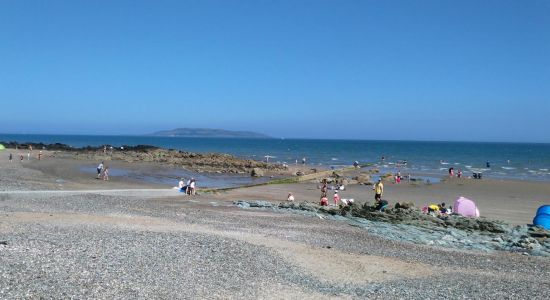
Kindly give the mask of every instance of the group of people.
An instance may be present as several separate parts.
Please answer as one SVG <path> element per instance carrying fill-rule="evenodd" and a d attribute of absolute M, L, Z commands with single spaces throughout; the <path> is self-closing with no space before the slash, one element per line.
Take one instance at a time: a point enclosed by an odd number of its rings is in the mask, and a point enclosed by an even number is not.
<path fill-rule="evenodd" d="M 425 213 L 435 215 L 451 214 L 452 213 L 452 209 L 451 207 L 447 207 L 445 203 L 443 202 L 444 203 L 436 204 L 430 204 L 423 207 L 422 210 Z"/>
<path fill-rule="evenodd" d="M 333 198 L 333 202 L 335 206 L 339 205 L 340 203 L 344 205 L 349 205 L 353 204 L 354 200 L 352 199 L 342 199 L 339 194 L 339 191 L 341 191 L 345 190 L 345 186 L 341 183 L 337 183 L 337 185 L 335 186 L 331 186 L 330 189 L 334 190 Z M 326 179 L 325 178 L 322 182 L 322 186 L 320 186 L 321 194 L 320 201 L 320 205 L 323 206 L 327 206 L 329 205 L 329 201 L 327 195 L 328 189 L 329 191 L 328 183 Z"/>
<path fill-rule="evenodd" d="M 33 150 L 32 145 L 29 145 L 27 155 L 27 160 L 29 161 L 31 160 L 32 152 Z M 24 160 L 24 155 L 23 153 L 19 153 L 19 158 L 22 163 Z M 13 154 L 11 153 L 10 152 L 8 159 L 9 157 L 9 162 L 12 162 L 14 158 Z M 42 150 L 40 150 L 37 157 L 39 161 L 42 157 Z M 16 149 L 17 151 L 17 147 L 16 145 Z"/>
<path fill-rule="evenodd" d="M 97 179 L 103 179 L 104 181 L 108 181 L 109 179 L 109 167 L 105 166 L 103 161 L 98 165 L 97 170 Z"/>
<path fill-rule="evenodd" d="M 196 180 L 193 178 L 189 179 L 186 183 L 184 178 L 181 178 L 178 184 L 178 188 L 180 191 L 181 192 L 185 193 L 188 195 L 195 195 L 196 193 Z"/>
<path fill-rule="evenodd" d="M 455 175 L 454 168 L 452 167 L 450 168 L 449 168 L 448 172 L 450 177 L 454 177 Z M 463 171 L 459 169 L 456 174 L 457 177 L 460 178 L 461 178 L 463 174 L 462 172 Z"/>

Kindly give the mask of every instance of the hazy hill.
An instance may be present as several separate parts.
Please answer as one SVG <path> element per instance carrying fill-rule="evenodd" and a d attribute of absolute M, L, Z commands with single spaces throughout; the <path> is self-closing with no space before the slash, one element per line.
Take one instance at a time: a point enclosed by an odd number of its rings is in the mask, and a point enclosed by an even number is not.
<path fill-rule="evenodd" d="M 177 137 L 212 137 L 235 138 L 272 138 L 268 136 L 260 133 L 245 131 L 234 131 L 218 129 L 196 128 L 176 128 L 178 129 L 159 131 L 148 135 L 156 136 Z"/>

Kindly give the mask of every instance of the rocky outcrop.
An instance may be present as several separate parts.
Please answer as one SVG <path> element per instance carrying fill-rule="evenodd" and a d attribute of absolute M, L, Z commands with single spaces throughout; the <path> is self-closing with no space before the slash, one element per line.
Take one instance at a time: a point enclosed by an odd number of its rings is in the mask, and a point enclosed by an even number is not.
<path fill-rule="evenodd" d="M 154 146 L 145 145 L 129 146 L 120 146 L 112 147 L 108 144 L 104 153 L 104 146 L 96 147 L 89 146 L 81 148 L 74 148 L 68 145 L 58 144 L 27 143 L 23 144 L 14 142 L 3 143 L 6 147 L 27 149 L 30 145 L 36 150 L 41 149 L 57 151 L 54 156 L 64 158 L 83 159 L 100 161 L 117 160 L 129 162 L 149 162 L 166 164 L 180 166 L 187 169 L 200 172 L 233 173 L 240 173 L 238 174 L 250 173 L 254 168 L 258 174 L 268 171 L 277 172 L 284 171 L 288 168 L 280 164 L 275 164 L 247 159 L 242 159 L 228 154 L 218 153 L 198 153 L 159 148 Z"/>
<path fill-rule="evenodd" d="M 482 251 L 491 251 L 498 250 L 523 253 L 527 255 L 544 256 L 550 257 L 550 231 L 537 226 L 523 225 L 513 227 L 503 222 L 484 218 L 468 218 L 458 215 L 451 215 L 435 216 L 423 213 L 408 203 L 401 204 L 401 208 L 387 209 L 383 212 L 377 211 L 371 205 L 337 207 L 333 206 L 320 206 L 315 203 L 301 202 L 283 202 L 277 205 L 266 201 L 235 201 L 236 205 L 242 208 L 272 209 L 309 215 L 349 222 L 350 225 L 366 228 L 370 233 L 394 240 L 459 249 L 466 249 Z"/>

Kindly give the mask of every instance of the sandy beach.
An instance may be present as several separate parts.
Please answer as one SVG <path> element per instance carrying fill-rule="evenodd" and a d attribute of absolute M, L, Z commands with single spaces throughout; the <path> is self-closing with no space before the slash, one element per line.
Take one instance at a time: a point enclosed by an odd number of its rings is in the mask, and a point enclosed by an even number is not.
<path fill-rule="evenodd" d="M 214 193 L 200 193 L 195 196 L 185 196 L 165 185 L 145 183 L 135 179 L 113 176 L 110 181 L 96 180 L 94 174 L 81 172 L 82 166 L 93 166 L 98 162 L 45 156 L 43 160 L 8 162 L 6 150 L 0 156 L 0 268 L 0 298 L 206 298 L 221 299 L 244 298 L 279 299 L 299 298 L 312 299 L 377 299 L 474 298 L 497 299 L 546 299 L 550 284 L 550 258 L 503 251 L 485 252 L 453 249 L 396 241 L 373 234 L 368 230 L 326 217 L 310 216 L 264 209 L 241 209 L 233 204 L 237 200 L 282 202 L 291 191 L 298 202 L 317 202 L 320 192 L 315 182 L 255 186 Z M 531 223 L 536 207 L 549 202 L 550 186 L 544 182 L 455 179 L 435 184 L 386 183 L 384 197 L 391 203 L 412 201 L 416 206 L 442 202 L 452 203 L 458 196 L 466 196 L 476 201 L 483 216 L 516 225 Z M 372 186 L 350 185 L 341 193 L 343 198 L 353 198 L 359 203 L 373 200 Z M 117 161 L 109 164 L 122 168 L 134 168 L 154 173 L 158 165 Z"/>

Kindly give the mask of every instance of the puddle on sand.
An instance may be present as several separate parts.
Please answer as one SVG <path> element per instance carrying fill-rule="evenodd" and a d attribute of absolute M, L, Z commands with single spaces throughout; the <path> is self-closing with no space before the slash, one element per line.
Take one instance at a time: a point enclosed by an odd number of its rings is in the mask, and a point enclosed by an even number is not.
<path fill-rule="evenodd" d="M 271 179 L 267 177 L 254 178 L 247 174 L 223 174 L 201 173 L 192 172 L 181 169 L 163 169 L 151 171 L 152 170 L 137 170 L 109 167 L 109 176 L 113 178 L 120 177 L 125 177 L 139 181 L 156 184 L 160 184 L 172 187 L 177 186 L 181 177 L 187 180 L 191 178 L 195 178 L 198 186 L 210 188 L 224 188 L 255 184 L 266 182 Z M 79 170 L 84 173 L 97 175 L 96 166 L 82 166 Z"/>

